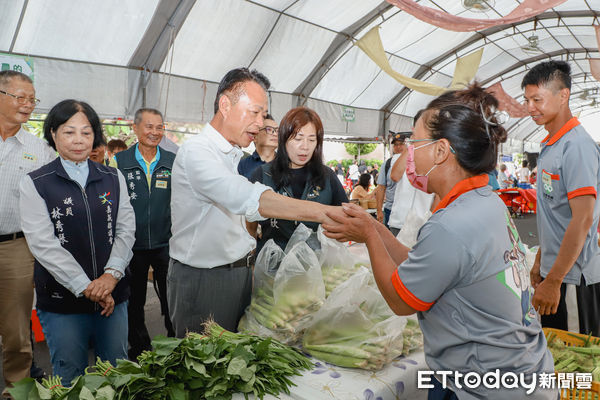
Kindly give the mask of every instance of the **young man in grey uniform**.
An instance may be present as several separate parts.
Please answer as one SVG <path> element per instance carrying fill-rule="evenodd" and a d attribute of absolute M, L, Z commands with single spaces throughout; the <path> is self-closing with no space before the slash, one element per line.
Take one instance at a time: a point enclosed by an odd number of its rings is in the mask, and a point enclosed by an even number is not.
<path fill-rule="evenodd" d="M 600 335 L 600 253 L 597 230 L 600 212 L 597 195 L 600 184 L 600 150 L 576 118 L 572 116 L 569 104 L 571 82 L 569 65 L 562 61 L 549 61 L 537 65 L 528 72 L 522 83 L 529 113 L 536 124 L 543 125 L 549 134 L 542 142 L 538 165 L 537 190 L 537 216 L 540 244 L 535 263 L 531 271 L 531 279 L 535 292 L 532 303 L 542 316 L 542 326 L 574 330 L 596 336 Z M 567 288 L 576 284 L 575 293 Z"/>
<path fill-rule="evenodd" d="M 400 132 L 394 133 L 390 131 L 393 135 L 391 141 L 393 155 L 383 164 L 382 169 L 378 175 L 377 180 L 377 187 L 375 191 L 377 206 L 377 218 L 379 222 L 383 223 L 389 228 L 388 223 L 394 200 L 394 195 L 396 186 L 396 182 L 392 180 L 390 174 L 395 161 L 398 159 L 405 148 L 404 140 L 410 136 L 411 132 Z"/>

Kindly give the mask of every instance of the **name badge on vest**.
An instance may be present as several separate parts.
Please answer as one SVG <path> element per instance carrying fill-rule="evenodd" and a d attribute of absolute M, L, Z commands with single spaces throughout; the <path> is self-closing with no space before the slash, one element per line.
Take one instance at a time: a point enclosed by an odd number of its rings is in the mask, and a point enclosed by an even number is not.
<path fill-rule="evenodd" d="M 23 153 L 23 159 L 25 159 L 31 161 L 36 161 L 37 157 L 34 155 L 27 153 Z"/>
<path fill-rule="evenodd" d="M 552 180 L 552 174 L 551 174 L 545 170 L 542 170 L 542 176 L 543 190 L 546 195 L 551 195 L 553 191 Z"/>
<path fill-rule="evenodd" d="M 166 189 L 167 187 L 168 182 L 163 180 L 157 180 L 156 183 L 156 188 L 159 188 Z"/>

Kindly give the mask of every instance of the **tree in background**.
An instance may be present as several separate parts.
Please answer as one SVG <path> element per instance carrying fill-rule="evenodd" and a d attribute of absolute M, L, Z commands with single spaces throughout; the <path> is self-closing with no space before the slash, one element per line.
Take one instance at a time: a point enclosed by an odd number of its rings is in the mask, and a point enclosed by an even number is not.
<path fill-rule="evenodd" d="M 376 149 L 377 145 L 376 143 L 344 143 L 344 146 L 348 154 L 355 157 L 355 159 L 363 155 L 368 154 L 372 152 Z"/>

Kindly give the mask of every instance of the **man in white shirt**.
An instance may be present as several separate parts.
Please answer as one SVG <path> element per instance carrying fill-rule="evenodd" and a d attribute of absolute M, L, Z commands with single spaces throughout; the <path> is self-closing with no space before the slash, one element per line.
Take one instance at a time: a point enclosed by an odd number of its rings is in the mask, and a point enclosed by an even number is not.
<path fill-rule="evenodd" d="M 261 183 L 251 183 L 236 170 L 243 153 L 240 148 L 248 147 L 263 126 L 268 109 L 267 91 L 270 85 L 266 77 L 256 71 L 240 68 L 228 72 L 219 85 L 215 102 L 215 116 L 202 132 L 184 143 L 177 154 L 173 167 L 171 204 L 172 222 L 172 237 L 170 241 L 170 253 L 171 261 L 167 281 L 169 311 L 176 335 L 181 338 L 188 331 L 200 331 L 202 324 L 210 317 L 227 329 L 236 331 L 238 322 L 250 300 L 252 285 L 251 255 L 257 241 L 246 231 L 245 220 L 256 221 L 271 218 L 322 222 L 326 221 L 325 210 L 342 214 L 341 209 L 278 195 Z"/>
<path fill-rule="evenodd" d="M 22 73 L 11 71 L 1 71 L 0 76 L 0 334 L 2 338 L 3 358 L 2 362 L 4 379 L 7 386 L 29 375 L 32 358 L 32 351 L 30 337 L 30 322 L 33 299 L 33 268 L 34 260 L 29 250 L 20 225 L 19 208 L 19 183 L 22 177 L 48 163 L 56 157 L 55 152 L 43 141 L 24 130 L 22 126 L 29 118 L 39 100 L 35 98 L 35 91 L 31 79 Z"/>
<path fill-rule="evenodd" d="M 532 188 L 529 182 L 530 175 L 530 171 L 528 167 L 528 162 L 529 161 L 525 160 L 522 163 L 522 167 L 517 173 L 519 181 L 519 185 L 517 185 L 521 188 L 526 189 Z"/>
<path fill-rule="evenodd" d="M 505 164 L 501 164 L 500 167 L 500 171 L 498 174 L 498 181 L 501 189 L 505 189 L 509 187 L 512 183 L 509 179 L 507 175 L 507 167 Z"/>
<path fill-rule="evenodd" d="M 433 194 L 429 194 L 416 189 L 408 180 L 405 173 L 406 165 L 406 151 L 394 162 L 391 170 L 390 177 L 396 184 L 393 203 L 388 223 L 390 231 L 396 236 L 398 235 L 409 215 L 412 214 L 424 222 L 428 211 L 433 210 L 439 199 Z M 415 126 L 423 111 L 419 110 L 412 121 Z"/>

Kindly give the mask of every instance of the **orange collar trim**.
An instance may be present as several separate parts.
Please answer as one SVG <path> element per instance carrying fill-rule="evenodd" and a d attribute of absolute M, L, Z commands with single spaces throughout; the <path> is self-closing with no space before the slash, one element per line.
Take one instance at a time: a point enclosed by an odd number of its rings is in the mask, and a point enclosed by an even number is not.
<path fill-rule="evenodd" d="M 548 134 L 544 139 L 543 139 L 541 143 L 547 142 L 546 145 L 548 146 L 552 145 L 557 142 L 560 138 L 577 126 L 581 124 L 577 118 L 578 117 L 572 117 L 561 129 L 550 138 Z"/>
<path fill-rule="evenodd" d="M 451 190 L 440 202 L 435 209 L 434 213 L 439 210 L 446 207 L 455 200 L 463 194 L 467 192 L 487 185 L 489 180 L 488 174 L 481 174 L 463 180 L 457 183 Z"/>

